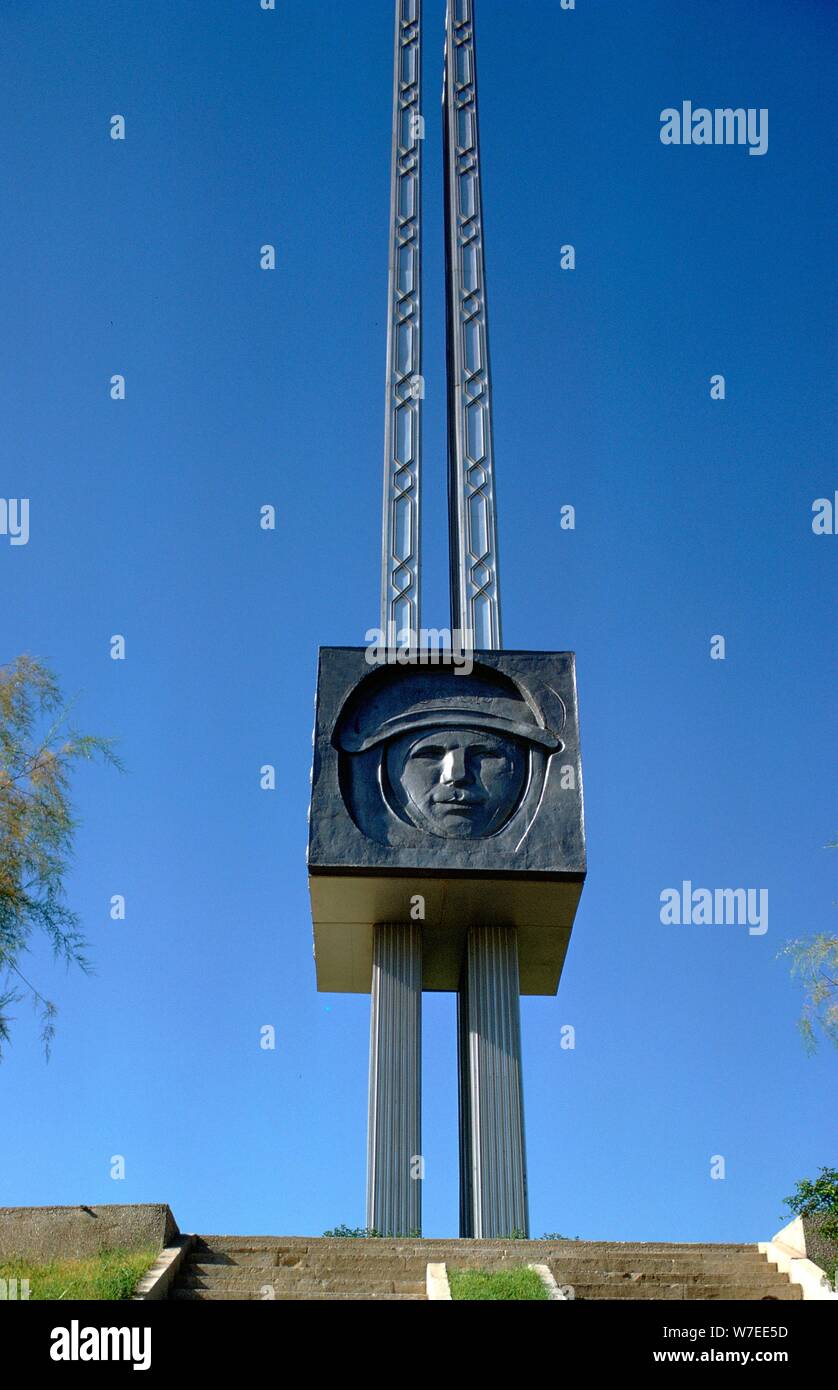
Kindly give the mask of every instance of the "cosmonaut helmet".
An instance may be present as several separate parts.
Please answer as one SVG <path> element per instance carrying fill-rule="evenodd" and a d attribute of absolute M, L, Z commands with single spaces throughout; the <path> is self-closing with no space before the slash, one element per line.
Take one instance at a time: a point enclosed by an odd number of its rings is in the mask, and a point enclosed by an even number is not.
<path fill-rule="evenodd" d="M 507 678 L 492 672 L 489 678 L 442 671 L 422 681 L 413 676 L 387 684 L 364 704 L 357 706 L 338 722 L 335 741 L 340 749 L 348 753 L 362 753 L 391 738 L 414 729 L 465 728 L 484 729 L 513 736 L 552 752 L 560 750 L 563 744 L 557 733 L 547 728 L 542 719 Z"/>

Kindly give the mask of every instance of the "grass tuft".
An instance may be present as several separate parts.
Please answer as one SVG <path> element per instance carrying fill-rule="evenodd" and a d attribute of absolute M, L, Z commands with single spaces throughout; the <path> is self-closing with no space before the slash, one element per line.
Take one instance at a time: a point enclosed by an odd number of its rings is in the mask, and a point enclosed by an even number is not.
<path fill-rule="evenodd" d="M 525 1267 L 520 1267 L 504 1271 L 448 1270 L 448 1278 L 453 1300 L 549 1301 L 548 1293 L 537 1273 Z"/>
<path fill-rule="evenodd" d="M 158 1257 L 159 1251 L 155 1246 L 136 1251 L 117 1249 L 100 1252 L 97 1256 L 81 1259 L 68 1259 L 39 1264 L 19 1258 L 0 1263 L 0 1280 L 17 1280 L 17 1298 L 24 1296 L 20 1281 L 29 1280 L 29 1301 L 92 1300 L 124 1300 L 131 1297 L 137 1284 Z"/>

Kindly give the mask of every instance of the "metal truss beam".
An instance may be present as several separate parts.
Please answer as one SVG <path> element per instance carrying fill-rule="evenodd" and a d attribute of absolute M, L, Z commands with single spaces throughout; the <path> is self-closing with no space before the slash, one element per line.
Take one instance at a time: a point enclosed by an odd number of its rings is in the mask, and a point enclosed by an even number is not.
<path fill-rule="evenodd" d="M 475 648 L 498 649 L 502 646 L 490 370 L 480 160 L 473 0 L 449 0 L 446 18 L 445 72 L 443 102 L 446 238 L 449 479 L 449 508 L 452 628 L 472 633 Z"/>
<path fill-rule="evenodd" d="M 389 268 L 381 591 L 381 628 L 387 646 L 408 645 L 420 626 L 420 496 L 422 375 L 421 252 L 421 154 L 423 130 L 420 112 L 421 86 L 421 0 L 396 0 Z"/>

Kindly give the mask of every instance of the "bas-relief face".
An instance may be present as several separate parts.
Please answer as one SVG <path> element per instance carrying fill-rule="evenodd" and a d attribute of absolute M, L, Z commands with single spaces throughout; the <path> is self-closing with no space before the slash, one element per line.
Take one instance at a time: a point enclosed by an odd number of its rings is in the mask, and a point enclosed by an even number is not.
<path fill-rule="evenodd" d="M 479 729 L 439 728 L 420 734 L 413 730 L 390 740 L 385 752 L 385 771 L 393 794 L 401 810 L 414 825 L 437 836 L 460 839 L 486 838 L 502 827 L 513 813 L 525 788 L 528 771 L 529 754 L 522 743 L 514 737 Z"/>

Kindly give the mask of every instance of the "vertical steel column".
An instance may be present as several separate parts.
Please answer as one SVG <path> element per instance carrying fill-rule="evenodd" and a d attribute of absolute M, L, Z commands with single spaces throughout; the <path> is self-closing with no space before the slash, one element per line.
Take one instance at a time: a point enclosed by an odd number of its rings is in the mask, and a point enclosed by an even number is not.
<path fill-rule="evenodd" d="M 420 512 L 421 400 L 423 396 L 421 326 L 421 159 L 422 119 L 420 113 L 421 85 L 421 0 L 396 0 L 390 227 L 381 590 L 381 630 L 387 647 L 412 644 L 403 634 L 418 634 L 420 623 Z"/>
<path fill-rule="evenodd" d="M 417 644 L 420 624 L 420 509 L 421 401 L 424 393 L 421 372 L 421 88 L 421 0 L 396 0 L 395 12 L 391 186 L 381 585 L 381 630 L 387 647 Z M 371 1007 L 367 1187 L 367 1225 L 383 1234 L 405 1234 L 421 1230 L 421 1012 L 422 968 L 421 931 L 417 925 L 374 925 Z"/>
<path fill-rule="evenodd" d="M 445 73 L 443 101 L 446 241 L 449 476 L 449 508 L 452 627 L 473 635 L 473 646 L 492 650 L 502 646 L 501 630 L 491 392 L 479 139 L 473 0 L 449 0 L 446 18 Z"/>
<path fill-rule="evenodd" d="M 517 939 L 515 928 L 470 928 L 468 935 L 467 953 L 458 1001 L 460 1100 L 460 1234 L 464 1237 L 489 1238 L 529 1233 L 523 1116 Z"/>
<path fill-rule="evenodd" d="M 471 633 L 475 648 L 496 649 L 502 646 L 489 342 L 484 247 L 474 15 L 474 0 L 447 0 L 443 105 L 446 241 L 449 476 L 449 538 L 452 626 Z M 528 1220 L 522 1090 L 517 934 L 514 928 L 470 928 L 458 1000 L 460 1119 L 460 1235 L 487 1238 L 528 1232 Z"/>
<path fill-rule="evenodd" d="M 367 1226 L 383 1235 L 405 1235 L 421 1232 L 421 1013 L 422 967 L 421 930 L 417 925 L 377 924 L 374 929 L 371 1005 L 367 1189 Z"/>

